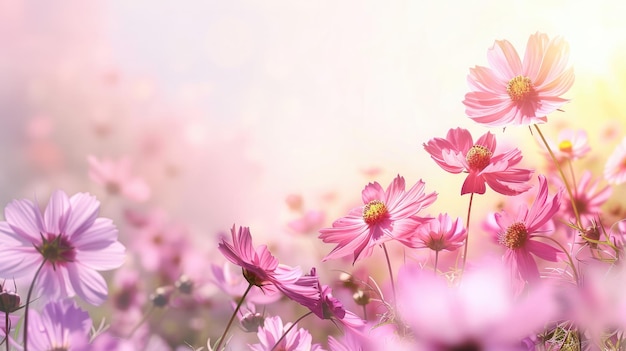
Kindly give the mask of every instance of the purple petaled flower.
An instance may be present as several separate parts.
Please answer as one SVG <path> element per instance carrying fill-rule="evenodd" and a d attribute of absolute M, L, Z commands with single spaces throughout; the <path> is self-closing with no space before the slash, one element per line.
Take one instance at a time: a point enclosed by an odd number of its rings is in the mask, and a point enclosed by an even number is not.
<path fill-rule="evenodd" d="M 89 333 L 92 326 L 92 321 L 87 312 L 78 307 L 74 301 L 70 299 L 61 300 L 49 302 L 44 308 L 41 314 L 33 311 L 31 317 L 28 337 L 29 345 L 34 350 L 60 350 L 69 351 L 90 350 L 89 339 Z"/>
<path fill-rule="evenodd" d="M 271 292 L 278 290 L 294 301 L 306 306 L 320 299 L 317 287 L 317 278 L 309 276 L 303 276 L 299 267 L 291 267 L 283 264 L 279 264 L 277 259 L 271 254 L 265 245 L 259 246 L 256 250 L 253 246 L 249 228 L 241 226 L 237 232 L 234 225 L 231 230 L 232 244 L 223 239 L 218 248 L 229 261 L 241 267 L 245 278 L 250 284 Z"/>
<path fill-rule="evenodd" d="M 123 264 L 126 249 L 118 240 L 117 230 L 110 219 L 98 217 L 100 203 L 91 194 L 79 193 L 69 198 L 63 191 L 56 191 L 52 195 L 49 203 L 43 214 L 36 204 L 29 200 L 14 200 L 5 207 L 5 222 L 0 222 L 0 247 L 2 254 L 0 258 L 0 275 L 5 278 L 24 276 L 33 277 L 37 269 L 42 266 L 37 282 L 46 298 L 70 297 L 77 295 L 90 304 L 99 305 L 106 299 L 108 293 L 106 281 L 97 271 L 116 269 Z"/>
<path fill-rule="evenodd" d="M 327 285 L 321 285 L 318 277 L 316 274 L 316 269 L 312 268 L 308 276 L 317 278 L 317 288 L 320 294 L 320 299 L 311 305 L 304 305 L 308 308 L 321 319 L 331 319 L 336 320 L 345 326 L 352 329 L 359 329 L 365 325 L 365 322 L 355 314 L 345 309 L 340 301 L 332 295 L 332 289 Z"/>

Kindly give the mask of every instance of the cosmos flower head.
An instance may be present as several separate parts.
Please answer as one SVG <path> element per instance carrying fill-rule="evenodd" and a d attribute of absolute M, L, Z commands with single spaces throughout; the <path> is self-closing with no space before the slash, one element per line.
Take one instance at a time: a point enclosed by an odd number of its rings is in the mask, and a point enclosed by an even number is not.
<path fill-rule="evenodd" d="M 556 141 L 547 140 L 548 145 L 554 154 L 558 162 L 562 162 L 566 160 L 576 160 L 585 156 L 591 149 L 589 145 L 586 131 L 581 129 L 582 130 L 563 129 L 558 133 Z M 545 144 L 539 143 L 544 153 L 549 158 L 550 156 L 547 149 L 545 148 Z"/>
<path fill-rule="evenodd" d="M 594 219 L 598 217 L 601 212 L 601 207 L 610 197 L 612 193 L 612 188 L 607 185 L 601 188 L 599 187 L 600 183 L 600 179 L 593 180 L 591 171 L 585 170 L 580 178 L 577 182 L 572 194 L 577 211 L 581 218 L 582 224 L 585 227 L 591 224 Z M 569 193 L 565 192 L 563 198 L 560 212 L 566 221 L 571 222 L 575 222 L 575 214 L 572 207 L 572 202 Z M 559 177 L 554 177 L 553 184 L 559 187 L 565 186 Z"/>
<path fill-rule="evenodd" d="M 405 179 L 398 175 L 385 191 L 378 182 L 369 183 L 362 192 L 363 206 L 352 209 L 346 216 L 335 221 L 330 228 L 321 229 L 319 237 L 326 243 L 336 243 L 337 245 L 323 260 L 339 258 L 352 255 L 355 262 L 360 259 L 370 256 L 375 246 L 392 240 L 396 240 L 406 245 L 410 244 L 416 228 L 428 220 L 427 218 L 418 217 L 417 213 L 434 202 L 437 196 L 436 192 L 424 194 L 425 183 L 420 180 L 408 190 L 405 190 Z"/>
<path fill-rule="evenodd" d="M 95 182 L 103 186 L 108 193 L 112 195 L 120 195 L 132 201 L 139 202 L 145 201 L 150 197 L 151 193 L 150 189 L 147 183 L 142 179 L 133 175 L 131 171 L 131 162 L 129 158 L 123 158 L 116 161 L 108 158 L 99 159 L 91 155 L 87 159 L 89 166 L 89 177 Z"/>
<path fill-rule="evenodd" d="M 118 231 L 110 219 L 98 217 L 100 203 L 91 194 L 79 193 L 69 197 L 62 191 L 54 191 L 43 214 L 35 203 L 29 200 L 14 200 L 5 207 L 5 221 L 0 223 L 0 247 L 3 253 L 0 259 L 0 274 L 6 278 L 25 276 L 33 277 L 37 269 L 41 266 L 37 284 L 44 295 L 51 299 L 77 295 L 90 304 L 99 305 L 106 299 L 108 292 L 106 281 L 98 272 L 110 270 L 120 267 L 125 260 L 125 248 L 118 240 Z"/>
<path fill-rule="evenodd" d="M 281 292 L 291 299 L 305 306 L 319 300 L 319 292 L 316 287 L 318 283 L 316 277 L 303 276 L 299 267 L 292 267 L 282 264 L 270 253 L 266 245 L 261 245 L 255 249 L 252 243 L 252 238 L 248 227 L 240 227 L 236 230 L 234 224 L 231 230 L 232 244 L 223 237 L 217 248 L 232 263 L 241 267 L 243 275 L 251 286 L 256 286 L 271 293 L 277 290 Z"/>
<path fill-rule="evenodd" d="M 319 344 L 312 344 L 312 336 L 308 331 L 302 328 L 293 327 L 290 331 L 291 323 L 284 324 L 279 316 L 275 316 L 266 318 L 262 327 L 259 327 L 257 334 L 260 343 L 249 345 L 251 351 L 257 351 L 287 350 L 292 351 L 323 351 Z M 276 343 L 288 329 L 289 331 L 284 338 L 281 340 L 276 349 L 272 349 Z"/>
<path fill-rule="evenodd" d="M 419 248 L 428 248 L 434 251 L 442 251 L 440 250 L 454 251 L 462 246 L 467 236 L 466 231 L 460 218 L 454 220 L 447 214 L 439 214 L 436 218 L 419 227 L 416 232 L 414 247 Z"/>
<path fill-rule="evenodd" d="M 559 250 L 539 240 L 538 235 L 551 234 L 554 230 L 554 226 L 550 219 L 559 211 L 562 194 L 562 189 L 550 198 L 548 192 L 548 185 L 544 176 L 539 176 L 539 184 L 536 199 L 530 208 L 521 208 L 514 214 L 503 212 L 495 214 L 495 219 L 500 231 L 493 234 L 500 245 L 506 249 L 503 259 L 504 263 L 510 269 L 514 279 L 513 283 L 519 288 L 526 282 L 536 283 L 540 276 L 538 266 L 533 256 L 536 256 L 548 261 L 557 262 L 560 255 Z"/>
<path fill-rule="evenodd" d="M 467 116 L 479 123 L 488 126 L 500 126 L 525 125 L 543 123 L 547 121 L 547 115 L 561 108 L 568 100 L 560 97 L 570 89 L 574 81 L 573 67 L 568 68 L 569 44 L 561 37 L 550 38 L 545 34 L 537 32 L 529 37 L 523 60 L 508 40 L 497 40 L 487 54 L 490 67 L 477 66 L 471 69 L 467 79 L 471 91 L 465 95 L 464 103 Z"/>
<path fill-rule="evenodd" d="M 514 167 L 522 161 L 521 151 L 515 148 L 503 153 L 496 150 L 496 140 L 494 135 L 489 132 L 479 137 L 475 144 L 469 131 L 462 128 L 449 129 L 446 138 L 434 138 L 424 144 L 424 148 L 435 162 L 446 171 L 454 174 L 463 172 L 468 173 L 461 190 L 461 195 L 469 193 L 485 194 L 487 185 L 495 191 L 504 195 L 516 195 L 526 191 L 531 187 L 526 183 L 531 178 L 533 170 Z"/>
<path fill-rule="evenodd" d="M 92 349 L 89 343 L 89 335 L 92 325 L 92 321 L 88 313 L 76 305 L 74 301 L 70 299 L 62 299 L 48 302 L 41 313 L 34 311 L 29 312 L 32 313 L 28 335 L 29 345 L 33 350 L 48 350 L 87 351 Z"/>

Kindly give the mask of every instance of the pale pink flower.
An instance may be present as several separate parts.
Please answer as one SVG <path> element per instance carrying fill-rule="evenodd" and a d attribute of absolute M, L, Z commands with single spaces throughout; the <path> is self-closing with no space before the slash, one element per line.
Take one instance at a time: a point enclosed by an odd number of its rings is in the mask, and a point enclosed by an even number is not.
<path fill-rule="evenodd" d="M 626 182 L 626 136 L 609 157 L 605 166 L 604 171 L 604 176 L 606 180 L 610 183 L 615 184 L 620 184 Z"/>
<path fill-rule="evenodd" d="M 98 305 L 104 301 L 108 293 L 106 281 L 98 272 L 115 269 L 121 266 L 125 257 L 125 248 L 118 240 L 118 231 L 110 219 L 98 217 L 100 203 L 91 195 L 84 193 L 75 194 L 70 199 L 63 191 L 54 191 L 43 214 L 36 204 L 28 200 L 14 200 L 5 207 L 6 222 L 0 222 L 0 273 L 5 278 L 24 276 L 33 277 L 38 267 L 42 266 L 37 282 L 46 297 L 50 299 L 78 295 L 88 303 Z"/>
<path fill-rule="evenodd" d="M 424 145 L 425 149 L 436 163 L 446 171 L 454 174 L 463 172 L 468 173 L 461 190 L 461 195 L 468 193 L 485 194 L 487 184 L 496 192 L 506 195 L 516 195 L 526 191 L 531 187 L 525 183 L 531 178 L 533 171 L 528 169 L 514 168 L 522 159 L 521 151 L 516 148 L 503 153 L 497 152 L 495 136 L 489 132 L 483 135 L 474 143 L 469 131 L 462 128 L 449 129 L 446 138 L 434 138 Z"/>
<path fill-rule="evenodd" d="M 521 342 L 526 337 L 543 329 L 544 325 L 558 316 L 558 303 L 552 287 L 543 284 L 528 290 L 526 295 L 517 297 L 512 293 L 506 269 L 497 262 L 487 260 L 476 265 L 464 273 L 462 284 L 452 286 L 449 281 L 442 276 L 434 275 L 415 264 L 406 265 L 401 268 L 398 275 L 398 310 L 402 319 L 411 330 L 414 340 L 409 350 L 441 351 L 448 350 L 491 350 L 496 351 L 515 350 L 519 351 Z"/>
<path fill-rule="evenodd" d="M 40 315 L 37 311 L 31 311 L 32 315 L 29 324 L 28 340 L 32 350 L 66 350 L 68 351 L 91 350 L 89 343 L 89 335 L 92 325 L 92 321 L 88 313 L 76 305 L 74 301 L 69 299 L 48 302 Z"/>
<path fill-rule="evenodd" d="M 362 351 L 365 349 L 361 345 L 361 343 L 355 334 L 348 331 L 339 339 L 334 338 L 333 336 L 329 336 L 328 341 L 328 346 L 330 351 Z"/>
<path fill-rule="evenodd" d="M 584 226 L 589 225 L 594 219 L 598 218 L 601 212 L 601 206 L 608 200 L 612 193 L 612 188 L 608 185 L 599 189 L 599 180 L 592 181 L 592 175 L 590 171 L 586 170 L 578 181 L 575 188 L 572 190 L 575 204 Z M 572 202 L 568 193 L 564 191 L 564 196 L 561 205 L 561 213 L 569 222 L 575 222 L 575 214 L 572 207 Z M 559 187 L 564 186 L 560 177 L 554 177 L 553 184 Z"/>
<path fill-rule="evenodd" d="M 241 226 L 237 232 L 234 225 L 231 230 L 232 244 L 228 242 L 223 238 L 217 249 L 232 263 L 242 267 L 243 275 L 250 285 L 259 287 L 270 292 L 277 290 L 281 292 L 291 299 L 306 306 L 319 299 L 319 292 L 317 288 L 318 281 L 315 277 L 303 276 L 299 267 L 290 267 L 280 263 L 269 251 L 264 244 L 254 249 L 249 228 Z"/>
<path fill-rule="evenodd" d="M 259 344 L 248 345 L 252 351 L 271 351 L 276 343 L 287 330 L 291 327 L 291 323 L 284 324 L 279 316 L 271 317 L 265 319 L 263 327 L 259 327 L 257 335 L 260 342 Z M 285 336 L 274 350 L 295 351 L 324 351 L 319 344 L 312 344 L 312 336 L 306 329 L 294 327 Z"/>
<path fill-rule="evenodd" d="M 528 125 L 547 122 L 546 116 L 560 108 L 569 100 L 560 97 L 570 89 L 574 81 L 573 68 L 567 68 L 567 61 L 569 54 L 569 46 L 561 36 L 549 40 L 547 35 L 539 32 L 529 37 L 523 62 L 509 40 L 497 40 L 492 48 L 488 50 L 487 57 L 491 68 L 479 66 L 471 68 L 467 80 L 471 91 L 465 95 L 466 114 L 476 122 L 489 126 Z"/>
<path fill-rule="evenodd" d="M 539 186 L 536 199 L 530 208 L 520 208 L 516 214 L 512 216 L 505 212 L 495 214 L 495 219 L 500 231 L 496 234 L 499 244 L 505 247 L 506 251 L 503 258 L 506 266 L 511 270 L 513 277 L 518 283 L 529 282 L 535 282 L 540 276 L 537 264 L 534 259 L 533 255 L 549 261 L 556 262 L 561 251 L 545 243 L 538 241 L 537 235 L 544 235 L 554 232 L 554 227 L 550 219 L 559 211 L 562 192 L 561 190 L 551 198 L 548 197 L 548 186 L 545 177 L 539 175 Z"/>
<path fill-rule="evenodd" d="M 466 231 L 460 218 L 453 221 L 448 214 L 439 214 L 438 217 L 426 223 L 418 228 L 414 238 L 414 243 L 410 246 L 417 248 L 428 248 L 434 251 L 442 251 L 440 250 L 454 251 L 462 246 L 467 236 Z"/>
<path fill-rule="evenodd" d="M 429 194 L 424 194 L 424 182 L 420 180 L 409 190 L 405 191 L 405 179 L 398 175 L 385 191 L 378 182 L 369 183 L 362 192 L 363 206 L 352 209 L 346 216 L 335 221 L 330 228 L 321 229 L 319 237 L 326 243 L 334 243 L 338 244 L 323 260 L 338 258 L 353 255 L 354 262 L 361 258 L 370 256 L 375 246 L 395 239 L 406 245 L 411 242 L 411 237 L 414 233 L 416 228 L 427 220 L 416 216 L 421 209 L 433 203 L 438 195 L 434 192 Z"/>
<path fill-rule="evenodd" d="M 591 149 L 588 142 L 587 134 L 585 130 L 577 130 L 565 129 L 560 131 L 557 137 L 556 143 L 551 140 L 547 140 L 548 145 L 556 157 L 557 161 L 561 162 L 567 160 L 574 160 L 579 159 L 588 153 Z M 544 144 L 539 143 L 547 157 L 550 157 L 549 153 Z"/>
<path fill-rule="evenodd" d="M 151 192 L 149 187 L 146 182 L 142 179 L 133 175 L 131 171 L 131 162 L 129 158 L 123 158 L 116 161 L 105 158 L 100 160 L 95 157 L 90 155 L 87 159 L 89 164 L 89 177 L 95 182 L 103 186 L 108 193 L 112 195 L 120 195 L 125 197 L 130 200 L 138 202 L 143 202 L 149 198 Z"/>
<path fill-rule="evenodd" d="M 307 210 L 302 216 L 294 220 L 288 222 L 287 225 L 290 229 L 296 233 L 301 234 L 305 234 L 310 233 L 316 231 L 321 227 L 324 222 L 325 218 L 325 214 L 323 211 L 311 210 Z"/>

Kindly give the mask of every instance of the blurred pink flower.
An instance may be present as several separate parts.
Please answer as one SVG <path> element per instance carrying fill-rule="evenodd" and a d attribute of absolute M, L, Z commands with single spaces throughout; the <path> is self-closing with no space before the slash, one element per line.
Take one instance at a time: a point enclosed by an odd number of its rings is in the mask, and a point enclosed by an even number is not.
<path fill-rule="evenodd" d="M 76 305 L 70 298 L 48 302 L 40 315 L 37 311 L 31 311 L 32 314 L 29 323 L 29 329 L 28 338 L 30 349 L 39 350 L 65 350 L 72 351 L 91 350 L 89 343 L 89 335 L 92 325 L 92 321 L 88 313 Z"/>
<path fill-rule="evenodd" d="M 484 194 L 486 190 L 485 182 L 496 192 L 506 195 L 516 195 L 526 191 L 531 187 L 525 183 L 531 178 L 532 170 L 520 168 L 512 168 L 522 160 L 521 150 L 515 149 L 510 150 L 505 153 L 496 153 L 496 140 L 494 135 L 488 132 L 480 137 L 475 144 L 469 131 L 462 128 L 449 129 L 446 138 L 434 138 L 424 145 L 425 149 L 436 163 L 446 171 L 454 174 L 464 172 L 468 173 L 461 190 L 461 195 L 468 193 Z"/>
<path fill-rule="evenodd" d="M 118 240 L 118 232 L 110 219 L 98 218 L 100 203 L 91 195 L 84 193 L 75 194 L 70 199 L 63 191 L 54 191 L 43 214 L 35 203 L 28 200 L 14 200 L 5 207 L 6 222 L 0 222 L 0 245 L 2 252 L 0 260 L 0 271 L 3 277 L 10 278 L 21 276 L 33 277 L 36 270 L 43 265 L 37 282 L 47 298 L 70 297 L 77 295 L 90 304 L 99 305 L 106 299 L 108 291 L 106 281 L 97 271 L 115 269 L 122 265 L 125 257 L 125 248 Z"/>
<path fill-rule="evenodd" d="M 147 200 L 150 196 L 151 191 L 147 184 L 143 179 L 133 176 L 131 170 L 131 161 L 127 158 L 123 158 L 117 161 L 109 159 L 104 159 L 100 160 L 95 157 L 90 155 L 87 159 L 89 164 L 89 177 L 95 182 L 103 186 L 108 193 L 112 195 L 121 195 L 132 201 L 141 202 Z"/>
<path fill-rule="evenodd" d="M 416 228 L 427 220 L 416 216 L 421 209 L 433 203 L 437 197 L 437 193 L 424 194 L 424 182 L 420 180 L 409 190 L 405 191 L 405 179 L 398 175 L 385 191 L 378 182 L 369 183 L 362 192 L 362 198 L 364 206 L 352 209 L 346 216 L 335 221 L 330 228 L 321 229 L 319 237 L 326 243 L 334 243 L 338 244 L 322 261 L 353 255 L 355 263 L 358 259 L 370 256 L 375 246 L 394 239 L 399 241 L 406 245 L 410 243 Z"/>
<path fill-rule="evenodd" d="M 514 217 L 505 212 L 495 214 L 496 222 L 500 229 L 497 238 L 499 244 L 505 247 L 506 251 L 503 258 L 506 266 L 511 270 L 513 278 L 521 285 L 525 282 L 535 282 L 540 276 L 537 264 L 531 254 L 552 262 L 557 262 L 560 251 L 553 247 L 537 240 L 537 235 L 551 233 L 554 229 L 550 220 L 559 209 L 562 191 L 559 191 L 556 195 L 549 199 L 547 182 L 544 176 L 539 176 L 539 189 L 535 201 L 529 209 L 520 208 Z"/>
<path fill-rule="evenodd" d="M 234 225 L 231 230 L 232 244 L 228 242 L 223 238 L 217 249 L 232 263 L 242 267 L 243 275 L 250 284 L 271 292 L 276 290 L 280 291 L 291 299 L 306 306 L 319 299 L 318 283 L 316 277 L 303 276 L 299 267 L 290 267 L 283 264 L 279 264 L 277 259 L 271 254 L 265 245 L 260 246 L 255 250 L 252 244 L 252 240 L 249 228 L 241 226 L 237 232 Z"/>
<path fill-rule="evenodd" d="M 604 169 L 604 176 L 606 180 L 610 183 L 615 184 L 620 184 L 626 182 L 626 136 L 619 145 L 615 149 L 608 159 Z"/>
<path fill-rule="evenodd" d="M 558 305 L 554 291 L 550 286 L 541 285 L 529 290 L 527 294 L 516 298 L 511 289 L 505 268 L 495 262 L 488 260 L 478 264 L 464 273 L 462 283 L 452 286 L 448 280 L 441 276 L 434 275 L 415 264 L 406 265 L 401 268 L 398 275 L 398 310 L 402 319 L 411 329 L 414 339 L 408 350 L 424 350 L 431 351 L 454 350 L 521 350 L 520 345 L 522 339 L 543 329 L 544 325 L 558 316 Z"/>
<path fill-rule="evenodd" d="M 578 212 L 581 217 L 582 224 L 585 226 L 589 225 L 592 221 L 600 215 L 601 211 L 601 206 L 608 200 L 612 193 L 612 188 L 608 185 L 598 190 L 599 183 L 599 179 L 592 182 L 592 175 L 590 171 L 586 170 L 578 181 L 576 187 L 573 191 L 574 202 Z M 569 194 L 564 192 L 561 208 L 561 213 L 566 221 L 575 222 L 575 216 Z M 554 177 L 553 184 L 559 187 L 564 187 L 563 183 L 560 177 Z"/>
<path fill-rule="evenodd" d="M 577 130 L 565 129 L 560 131 L 557 137 L 556 143 L 550 140 L 547 141 L 550 148 L 559 162 L 567 160 L 574 160 L 579 159 L 588 153 L 591 149 L 588 142 L 587 134 L 585 130 Z M 542 149 L 548 158 L 550 157 L 548 151 L 543 143 L 539 142 Z"/>
<path fill-rule="evenodd" d="M 316 231 L 321 227 L 324 222 L 325 218 L 325 213 L 322 211 L 308 210 L 299 218 L 291 221 L 287 223 L 287 226 L 293 231 L 299 234 L 305 234 L 310 233 Z"/>
<path fill-rule="evenodd" d="M 439 214 L 438 217 L 426 223 L 418 228 L 414 237 L 414 242 L 411 247 L 420 248 L 428 248 L 434 251 L 439 251 L 444 250 L 453 251 L 462 246 L 467 236 L 466 231 L 459 217 L 454 221 L 450 218 L 448 214 Z"/>
<path fill-rule="evenodd" d="M 340 339 L 337 339 L 332 336 L 329 336 L 328 341 L 328 346 L 330 351 L 364 351 L 359 340 L 354 334 L 350 332 L 346 332 Z"/>
<path fill-rule="evenodd" d="M 529 37 L 523 62 L 511 43 L 506 40 L 497 40 L 492 48 L 488 50 L 487 57 L 491 68 L 477 66 L 471 69 L 467 79 L 471 91 L 465 95 L 466 114 L 476 122 L 489 126 L 526 125 L 547 122 L 546 116 L 558 109 L 569 100 L 559 97 L 568 91 L 574 82 L 573 68 L 566 68 L 569 52 L 569 45 L 560 36 L 550 40 L 546 34 L 537 32 Z"/>
<path fill-rule="evenodd" d="M 264 322 L 264 326 L 259 328 L 257 335 L 260 342 L 259 344 L 248 345 L 252 351 L 270 351 L 274 350 L 297 351 L 324 351 L 319 344 L 312 344 L 312 337 L 310 333 L 304 329 L 295 327 L 290 330 L 279 344 L 276 349 L 272 349 L 276 343 L 289 328 L 291 323 L 284 324 L 279 316 L 266 318 Z"/>

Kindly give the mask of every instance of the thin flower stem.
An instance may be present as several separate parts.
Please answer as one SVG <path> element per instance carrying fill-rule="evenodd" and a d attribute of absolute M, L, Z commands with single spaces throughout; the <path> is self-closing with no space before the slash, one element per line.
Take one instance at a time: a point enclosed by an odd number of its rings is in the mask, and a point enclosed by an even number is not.
<path fill-rule="evenodd" d="M 542 235 L 535 235 L 535 237 L 546 239 L 551 241 L 558 245 L 566 256 L 567 256 L 569 263 L 572 269 L 573 276 L 576 283 L 578 286 L 579 280 L 579 279 L 576 268 L 574 264 L 571 256 L 561 243 L 556 240 L 555 239 L 548 236 Z"/>
<path fill-rule="evenodd" d="M 10 325 L 9 314 L 8 309 L 5 313 L 5 337 L 6 347 L 6 351 L 10 351 L 9 342 Z"/>
<path fill-rule="evenodd" d="M 439 251 L 437 251 L 439 250 L 435 251 L 435 255 L 434 270 L 435 275 L 437 274 L 438 258 Z"/>
<path fill-rule="evenodd" d="M 239 310 L 245 298 L 251 289 L 253 285 L 251 284 L 250 283 L 242 296 L 239 300 L 234 312 L 233 313 L 221 337 L 220 338 L 216 348 L 213 350 L 218 351 L 219 351 L 222 344 L 226 337 L 227 333 L 231 326 L 233 321 Z"/>
<path fill-rule="evenodd" d="M 471 193 L 469 202 L 468 206 L 466 222 L 466 236 L 463 253 L 463 257 L 461 271 L 460 275 L 462 276 L 465 269 L 467 257 L 468 247 L 469 238 L 470 224 L 471 212 L 473 200 L 474 193 Z"/>
<path fill-rule="evenodd" d="M 568 166 L 572 180 L 573 186 L 575 193 L 575 195 L 579 195 L 577 193 L 577 184 L 573 167 L 571 160 L 568 160 Z"/>
<path fill-rule="evenodd" d="M 314 313 L 310 311 L 300 317 L 293 323 L 290 326 L 282 335 L 276 342 L 272 348 L 271 347 L 270 351 L 273 351 L 280 343 L 286 336 L 297 324 L 298 323 L 306 317 Z M 214 350 L 217 351 L 219 350 Z"/>
<path fill-rule="evenodd" d="M 127 339 L 130 339 L 138 329 L 151 315 L 154 310 L 154 305 L 151 305 L 149 309 L 144 315 L 141 319 L 131 330 L 127 336 Z"/>
<path fill-rule="evenodd" d="M 554 154 L 542 133 L 538 125 L 534 123 L 534 126 L 543 142 L 549 153 L 554 163 L 558 170 L 561 177 L 562 178 L 569 196 L 571 203 L 576 219 L 576 223 L 580 231 L 584 231 L 580 217 L 571 188 L 571 187 L 563 171 Z"/>
<path fill-rule="evenodd" d="M 363 307 L 363 312 L 364 318 L 363 318 L 366 322 L 367 320 L 367 309 L 366 305 L 361 306 Z"/>
<path fill-rule="evenodd" d="M 392 290 L 394 301 L 394 307 L 397 300 L 396 291 L 394 280 L 393 273 L 389 256 L 385 243 L 381 243 L 384 251 L 388 269 L 390 277 Z"/>
<path fill-rule="evenodd" d="M 23 346 L 23 350 L 26 351 L 28 350 L 28 326 L 30 301 L 35 284 L 38 277 L 43 267 L 47 263 L 47 258 L 44 258 L 41 264 L 38 268 L 34 276 L 28 291 L 25 306 L 24 317 Z M 8 338 L 7 341 L 8 343 Z"/>

